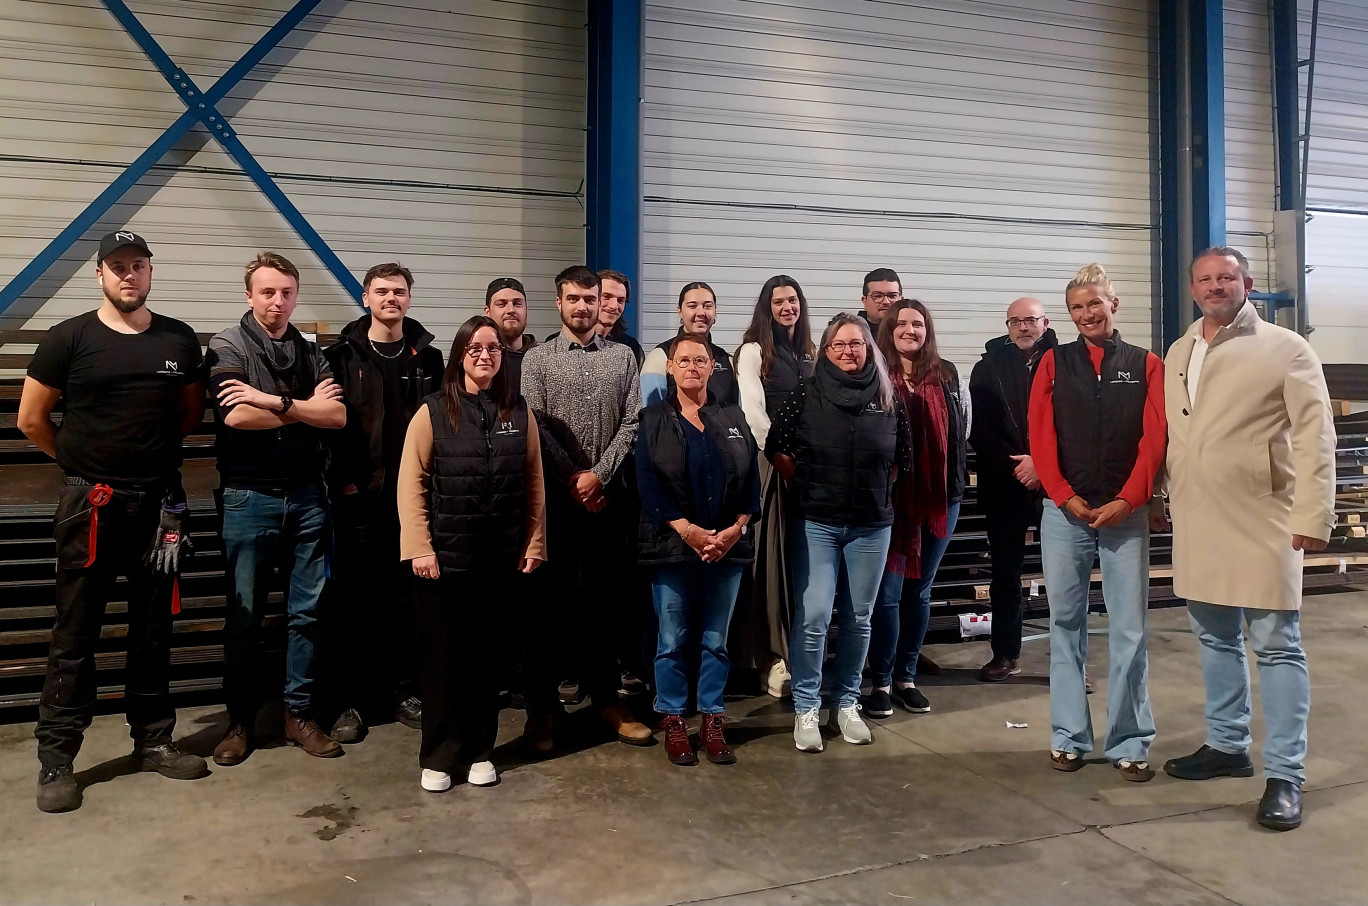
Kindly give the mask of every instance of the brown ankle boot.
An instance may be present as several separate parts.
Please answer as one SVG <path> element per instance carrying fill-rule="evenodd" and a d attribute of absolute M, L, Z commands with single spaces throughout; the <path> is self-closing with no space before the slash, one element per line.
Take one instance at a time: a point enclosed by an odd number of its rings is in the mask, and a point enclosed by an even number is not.
<path fill-rule="evenodd" d="M 299 747 L 309 754 L 318 757 L 332 758 L 343 754 L 343 747 L 324 732 L 312 719 L 298 715 L 286 709 L 284 724 L 284 734 L 287 741 Z"/>
<path fill-rule="evenodd" d="M 705 749 L 708 760 L 712 763 L 722 765 L 732 764 L 736 763 L 736 757 L 724 737 L 723 726 L 725 719 L 722 714 L 703 714 L 700 730 L 700 741 Z"/>
<path fill-rule="evenodd" d="M 677 765 L 689 766 L 698 765 L 698 759 L 689 740 L 688 727 L 683 717 L 678 715 L 665 715 L 662 725 L 664 746 L 668 760 Z"/>
<path fill-rule="evenodd" d="M 253 748 L 251 732 L 246 723 L 230 720 L 229 728 L 214 750 L 213 759 L 216 764 L 222 766 L 233 766 L 242 763 Z"/>

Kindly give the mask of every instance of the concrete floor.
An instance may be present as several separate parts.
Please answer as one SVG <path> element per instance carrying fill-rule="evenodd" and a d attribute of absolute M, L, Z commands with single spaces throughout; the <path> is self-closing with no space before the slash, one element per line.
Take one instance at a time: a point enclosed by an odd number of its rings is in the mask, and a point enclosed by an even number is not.
<path fill-rule="evenodd" d="M 17 903 L 672 903 L 709 900 L 740 904 L 893 903 L 1343 903 L 1368 901 L 1368 871 L 1361 829 L 1368 821 L 1367 592 L 1309 598 L 1303 621 L 1314 686 L 1306 824 L 1287 835 L 1263 831 L 1252 820 L 1263 777 L 1187 783 L 1160 776 L 1146 786 L 1123 783 L 1104 762 L 1067 775 L 1047 768 L 1048 696 L 1045 641 L 1027 642 L 1023 677 L 998 687 L 976 683 L 972 671 L 986 656 L 985 642 L 931 648 L 947 675 L 924 684 L 935 710 L 927 715 L 899 714 L 875 727 L 875 745 L 855 748 L 835 739 L 820 756 L 793 750 L 788 706 L 764 697 L 732 704 L 738 765 L 678 768 L 666 763 L 661 748 L 635 749 L 567 732 L 572 752 L 540 763 L 523 763 L 515 742 L 523 715 L 505 711 L 500 786 L 427 794 L 418 787 L 417 734 L 398 725 L 383 726 L 339 760 L 313 760 L 291 747 L 263 748 L 245 764 L 190 783 L 126 773 L 127 737 L 118 716 L 98 718 L 78 763 L 86 804 L 75 814 L 43 815 L 32 804 L 36 770 L 30 724 L 0 728 L 0 902 Z M 1182 609 L 1151 613 L 1151 689 L 1160 733 L 1151 755 L 1155 764 L 1195 749 L 1205 738 L 1197 651 Z M 209 751 L 223 725 L 219 708 L 182 710 L 180 728 L 190 750 Z M 1105 723 L 1105 650 L 1094 635 L 1094 724 Z"/>

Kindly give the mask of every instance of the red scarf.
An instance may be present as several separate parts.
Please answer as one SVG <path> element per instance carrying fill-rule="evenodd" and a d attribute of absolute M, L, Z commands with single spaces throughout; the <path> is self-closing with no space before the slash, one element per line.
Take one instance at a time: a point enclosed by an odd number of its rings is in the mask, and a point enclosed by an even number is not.
<path fill-rule="evenodd" d="M 938 375 L 934 372 L 916 385 L 911 385 L 903 375 L 894 375 L 893 383 L 905 410 L 910 431 L 914 466 L 912 475 L 900 475 L 894 489 L 895 514 L 888 565 L 896 570 L 900 559 L 905 578 L 921 578 L 921 544 L 923 529 L 929 530 L 935 537 L 942 538 L 946 536 L 948 501 L 947 473 L 949 414 L 946 395 Z"/>

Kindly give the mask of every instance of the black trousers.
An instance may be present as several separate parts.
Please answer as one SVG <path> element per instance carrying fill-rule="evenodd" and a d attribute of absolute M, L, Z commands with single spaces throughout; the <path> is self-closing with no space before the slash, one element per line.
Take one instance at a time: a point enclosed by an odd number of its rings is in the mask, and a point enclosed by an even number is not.
<path fill-rule="evenodd" d="M 98 511 L 95 558 L 90 564 L 92 504 L 88 501 L 90 486 L 68 485 L 61 494 L 53 523 L 57 551 L 56 614 L 35 734 L 40 762 L 46 767 L 74 762 L 92 719 L 96 697 L 95 655 L 106 608 L 120 574 L 127 579 L 127 658 L 124 672 L 125 704 L 130 734 L 137 746 L 153 746 L 171 741 L 176 716 L 168 695 L 171 624 L 171 578 L 149 570 L 143 562 L 158 526 L 164 490 L 119 491 Z"/>
<path fill-rule="evenodd" d="M 511 569 L 478 569 L 442 572 L 437 579 L 415 579 L 415 607 L 420 641 L 423 717 L 421 726 L 420 765 L 424 768 L 448 773 L 491 758 L 498 731 L 499 695 L 506 678 L 508 641 L 512 615 L 521 610 L 521 600 L 509 594 Z"/>
<path fill-rule="evenodd" d="M 326 605 L 319 650 L 323 708 L 334 719 L 343 709 L 358 708 L 370 723 L 391 719 L 395 703 L 419 692 L 419 666 L 414 654 L 419 641 L 415 620 L 414 578 L 410 562 L 399 561 L 399 527 L 397 513 L 391 503 L 364 491 L 333 497 L 334 552 L 330 578 L 324 592 Z"/>
<path fill-rule="evenodd" d="M 1040 524 L 1041 500 L 1038 494 L 1028 491 L 1013 479 L 1011 483 L 980 480 L 978 499 L 986 520 L 986 531 L 990 547 L 991 567 L 990 597 L 992 614 L 991 647 L 994 658 L 1019 659 L 1021 650 L 1023 597 L 1021 581 L 1023 571 L 1027 531 Z"/>

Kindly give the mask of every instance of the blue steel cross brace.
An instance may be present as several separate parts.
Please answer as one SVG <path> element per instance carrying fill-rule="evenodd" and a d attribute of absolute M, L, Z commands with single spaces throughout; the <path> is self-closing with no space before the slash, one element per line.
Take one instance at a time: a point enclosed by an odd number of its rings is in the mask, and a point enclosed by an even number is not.
<path fill-rule="evenodd" d="M 0 291 L 0 314 L 7 310 L 66 250 L 82 236 L 198 122 L 223 147 L 359 305 L 362 291 L 359 282 L 241 142 L 216 105 L 322 1 L 300 0 L 237 61 L 207 92 L 201 92 L 192 79 L 179 68 L 121 0 L 101 0 L 149 58 L 188 108 L 166 131 L 76 217 L 47 247 Z"/>

